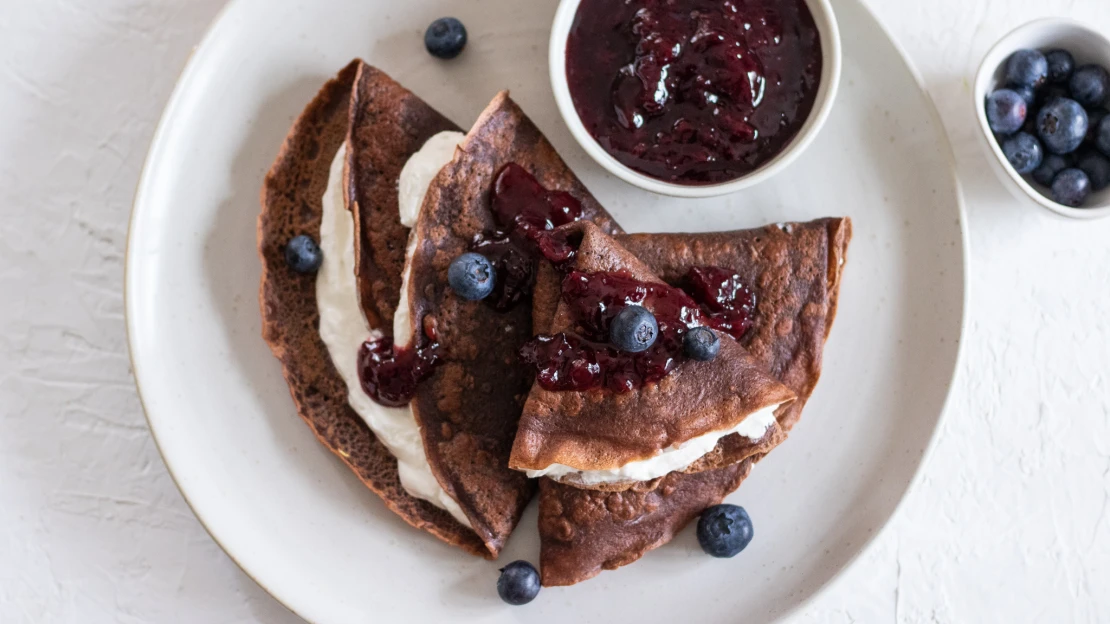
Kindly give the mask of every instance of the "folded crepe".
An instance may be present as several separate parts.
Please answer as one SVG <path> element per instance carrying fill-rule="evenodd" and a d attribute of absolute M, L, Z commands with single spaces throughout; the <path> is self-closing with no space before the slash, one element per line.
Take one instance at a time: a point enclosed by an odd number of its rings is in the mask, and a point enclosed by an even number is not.
<path fill-rule="evenodd" d="M 499 173 L 509 164 L 520 166 L 548 190 L 569 193 L 582 207 L 581 218 L 591 220 L 608 233 L 621 230 L 562 161 L 548 141 L 505 92 L 493 100 L 458 147 L 453 158 L 431 182 L 410 237 L 410 255 L 405 270 L 402 313 L 411 318 L 416 344 L 438 344 L 439 364 L 428 378 L 418 385 L 410 407 L 422 431 L 428 459 L 446 492 L 464 507 L 475 530 L 492 550 L 501 547 L 534 492 L 535 482 L 507 465 L 522 406 L 532 383 L 532 373 L 518 362 L 518 350 L 533 336 L 530 283 L 521 283 L 523 300 L 515 303 L 463 300 L 448 286 L 447 271 L 452 260 L 471 249 L 477 239 L 491 237 L 500 227 L 492 211 L 493 189 Z"/>
<path fill-rule="evenodd" d="M 442 507 L 410 494 L 402 483 L 397 459 L 351 406 L 348 387 L 338 371 L 320 333 L 321 318 L 317 300 L 317 276 L 295 273 L 287 267 L 283 251 L 288 240 L 301 233 L 320 240 L 325 195 L 338 153 L 345 144 L 348 158 L 342 172 L 344 206 L 353 210 L 352 219 L 361 223 L 353 242 L 357 250 L 358 297 L 368 326 L 387 334 L 391 332 L 393 312 L 398 305 L 407 231 L 399 221 L 397 180 L 404 165 L 432 136 L 458 127 L 380 71 L 356 59 L 327 83 L 295 122 L 266 180 L 262 191 L 258 233 L 262 270 L 260 295 L 264 337 L 281 364 L 298 412 L 320 440 L 396 513 L 410 524 L 474 554 L 495 558 L 503 540 L 489 540 L 463 524 Z M 521 499 L 531 495 L 531 489 L 522 488 Z"/>
<path fill-rule="evenodd" d="M 823 347 L 835 316 L 840 281 L 852 229 L 849 218 L 774 225 L 747 231 L 701 234 L 637 234 L 617 237 L 618 241 L 662 279 L 676 284 L 694 266 L 727 267 L 756 288 L 758 299 L 754 324 L 742 342 L 749 352 L 776 378 L 796 393 L 796 399 L 776 413 L 780 425 L 787 430 L 796 424 L 820 374 Z M 761 455 L 755 455 L 735 465 L 694 474 L 673 473 L 624 492 L 605 492 L 582 489 L 541 478 L 540 491 L 541 582 L 546 586 L 571 585 L 630 563 L 667 542 L 699 514 L 735 490 Z M 555 282 L 549 279 L 538 284 L 534 300 L 537 328 L 549 327 L 555 315 L 557 296 L 551 294 Z"/>
<path fill-rule="evenodd" d="M 659 315 L 662 333 L 648 357 L 673 357 L 678 363 L 658 381 L 622 393 L 601 386 L 583 391 L 547 388 L 536 382 L 524 407 L 509 463 L 512 468 L 584 488 L 619 491 L 675 471 L 694 473 L 735 463 L 769 450 L 784 438 L 773 411 L 793 400 L 794 392 L 774 379 L 728 334 L 719 330 L 720 352 L 712 361 L 698 362 L 681 356 L 681 336 L 686 330 L 687 318 L 668 321 Z M 567 225 L 581 231 L 581 241 L 572 266 L 564 267 L 573 288 L 564 291 L 547 333 L 558 335 L 544 339 L 562 345 L 564 340 L 578 340 L 584 322 L 604 325 L 591 330 L 607 336 L 609 320 L 625 306 L 604 299 L 586 306 L 590 296 L 575 286 L 583 281 L 658 284 L 641 304 L 658 315 L 661 306 L 673 307 L 677 301 L 706 320 L 696 302 L 681 290 L 665 284 L 643 263 L 591 223 Z M 719 448 L 718 440 L 739 429 L 741 440 L 727 449 Z M 632 356 L 601 345 L 607 355 L 636 362 Z M 578 306 L 585 306 L 589 320 L 576 318 Z"/>

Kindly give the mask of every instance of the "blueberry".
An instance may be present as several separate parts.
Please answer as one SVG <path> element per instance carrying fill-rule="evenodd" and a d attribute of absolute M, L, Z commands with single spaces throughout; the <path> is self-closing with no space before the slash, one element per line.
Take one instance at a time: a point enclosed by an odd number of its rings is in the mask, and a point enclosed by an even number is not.
<path fill-rule="evenodd" d="M 457 257 L 448 267 L 448 283 L 458 296 L 464 299 L 473 301 L 485 298 L 492 292 L 496 279 L 496 272 L 491 262 L 482 255 L 475 253 L 465 253 Z"/>
<path fill-rule="evenodd" d="M 1103 112 L 1095 131 L 1094 136 L 1094 141 L 1095 147 L 1105 155 L 1110 156 L 1110 117 Z"/>
<path fill-rule="evenodd" d="M 1037 98 L 1037 92 L 1033 87 L 1022 85 L 1010 85 L 1005 88 L 1019 94 L 1029 108 L 1035 105 Z"/>
<path fill-rule="evenodd" d="M 1108 113 L 1105 108 L 1094 108 L 1087 111 L 1089 123 L 1088 124 L 1088 132 L 1084 142 L 1090 144 L 1097 146 L 1098 135 L 1102 121 L 1107 117 Z M 1104 152 L 1109 156 L 1110 152 Z"/>
<path fill-rule="evenodd" d="M 1033 171 L 1032 176 L 1036 182 L 1046 187 L 1050 187 L 1057 174 L 1062 170 L 1073 166 L 1073 158 L 1069 155 L 1048 154 L 1044 158 L 1041 165 Z"/>
<path fill-rule="evenodd" d="M 1069 81 L 1070 92 L 1073 98 L 1086 108 L 1093 108 L 1102 106 L 1107 102 L 1107 97 L 1110 93 L 1110 72 L 1098 65 L 1086 65 L 1077 69 Z"/>
<path fill-rule="evenodd" d="M 697 525 L 697 538 L 703 550 L 709 555 L 720 558 L 733 557 L 744 549 L 752 540 L 754 534 L 751 520 L 747 512 L 741 507 L 729 504 L 721 504 L 709 508 L 702 513 Z"/>
<path fill-rule="evenodd" d="M 1037 133 L 1047 151 L 1059 154 L 1065 154 L 1075 151 L 1082 143 L 1086 136 L 1088 128 L 1088 119 L 1085 109 L 1072 99 L 1060 98 L 1045 105 L 1037 114 Z"/>
<path fill-rule="evenodd" d="M 534 566 L 526 561 L 519 560 L 509 564 L 501 569 L 497 584 L 497 591 L 503 601 L 512 605 L 523 605 L 532 601 L 538 594 L 541 588 L 539 574 Z"/>
<path fill-rule="evenodd" d="M 1038 90 L 1038 99 L 1041 104 L 1047 104 L 1059 98 L 1071 98 L 1070 90 L 1064 85 L 1053 84 Z"/>
<path fill-rule="evenodd" d="M 1052 188 L 1052 199 L 1056 202 L 1065 206 L 1076 207 L 1081 206 L 1091 192 L 1091 184 L 1087 175 L 1081 169 L 1069 168 L 1059 173 L 1053 183 Z"/>
<path fill-rule="evenodd" d="M 992 93 L 987 99 L 986 112 L 989 126 L 993 132 L 1000 134 L 1010 134 L 1019 130 L 1024 122 L 1028 111 L 1027 104 L 1021 95 L 1011 89 L 1000 89 Z"/>
<path fill-rule="evenodd" d="M 320 267 L 323 260 L 323 254 L 316 241 L 306 235 L 298 235 L 288 242 L 285 249 L 285 258 L 288 266 L 293 270 L 299 273 L 315 273 Z"/>
<path fill-rule="evenodd" d="M 1091 190 L 1097 192 L 1102 190 L 1110 186 L 1110 161 L 1100 153 L 1093 151 L 1086 151 L 1077 158 L 1076 167 L 1084 172 L 1089 179 Z"/>
<path fill-rule="evenodd" d="M 619 312 L 612 322 L 610 328 L 610 341 L 621 350 L 634 353 L 644 351 L 650 348 L 655 342 L 659 332 L 657 321 L 652 313 L 641 306 L 631 305 Z"/>
<path fill-rule="evenodd" d="M 460 20 L 452 17 L 446 17 L 435 20 L 427 29 L 425 35 L 425 45 L 429 53 L 441 59 L 451 59 L 457 57 L 463 50 L 467 42 L 467 32 Z"/>
<path fill-rule="evenodd" d="M 686 356 L 697 361 L 711 361 L 717 356 L 720 348 L 720 341 L 716 333 L 708 327 L 696 327 L 689 330 L 684 336 L 683 345 Z"/>
<path fill-rule="evenodd" d="M 1028 86 L 1036 88 L 1044 84 L 1048 76 L 1048 63 L 1044 55 L 1036 50 L 1024 49 L 1016 51 L 1007 61 L 1005 73 L 1008 83 Z"/>
<path fill-rule="evenodd" d="M 1048 69 L 1048 82 L 1056 84 L 1061 84 L 1066 83 L 1073 73 L 1075 66 L 1074 58 L 1068 51 L 1061 49 L 1054 49 L 1045 53 Z"/>
<path fill-rule="evenodd" d="M 1021 174 L 1030 173 L 1041 164 L 1043 157 L 1043 149 L 1038 140 L 1028 133 L 1021 132 L 1006 139 L 1001 146 L 1004 155 L 1017 172 Z"/>

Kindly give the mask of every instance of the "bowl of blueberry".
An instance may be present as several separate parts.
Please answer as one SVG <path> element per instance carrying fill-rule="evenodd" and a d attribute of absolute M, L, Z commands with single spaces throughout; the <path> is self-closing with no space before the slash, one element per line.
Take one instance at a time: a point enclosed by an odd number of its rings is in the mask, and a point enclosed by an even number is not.
<path fill-rule="evenodd" d="M 1067 217 L 1084 219 L 1110 216 L 1110 39 L 1071 20 L 1052 18 L 1029 23 L 1008 34 L 986 54 L 977 74 L 974 91 L 977 114 L 988 155 L 1000 179 L 1017 197 Z"/>

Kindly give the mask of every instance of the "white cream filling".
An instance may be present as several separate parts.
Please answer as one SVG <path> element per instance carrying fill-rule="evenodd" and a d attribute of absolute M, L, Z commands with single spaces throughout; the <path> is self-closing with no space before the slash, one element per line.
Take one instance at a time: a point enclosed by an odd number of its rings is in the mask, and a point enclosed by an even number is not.
<path fill-rule="evenodd" d="M 430 137 L 418 151 L 410 157 L 403 167 L 398 182 L 400 219 L 402 224 L 410 228 L 414 226 L 426 194 L 432 181 L 443 167 L 452 160 L 456 148 L 465 138 L 465 133 L 454 131 L 444 131 Z"/>
<path fill-rule="evenodd" d="M 664 449 L 649 459 L 634 461 L 615 469 L 605 470 L 580 470 L 561 464 L 553 464 L 541 470 L 526 470 L 527 477 L 534 478 L 545 476 L 555 478 L 576 475 L 577 481 L 585 485 L 651 480 L 677 470 L 683 470 L 714 449 L 721 438 L 736 433 L 753 440 L 761 439 L 776 420 L 774 414 L 779 405 L 773 405 L 751 414 L 734 427 L 727 430 L 709 432 L 680 444 Z"/>
<path fill-rule="evenodd" d="M 357 366 L 357 355 L 362 344 L 373 335 L 381 335 L 379 331 L 370 327 L 361 309 L 355 273 L 354 234 L 353 218 L 345 207 L 342 180 L 347 148 L 344 143 L 333 161 L 327 189 L 323 198 L 323 212 L 319 242 L 324 259 L 316 280 L 317 303 L 320 317 L 319 332 L 337 370 L 347 386 L 349 404 L 397 459 L 401 484 L 409 494 L 446 510 L 463 525 L 472 528 L 471 523 L 457 502 L 444 490 L 435 477 L 428 462 L 419 426 L 410 407 L 392 408 L 375 403 L 362 389 Z M 412 338 L 411 322 L 407 322 L 407 305 L 403 300 L 400 309 L 406 310 L 405 321 L 395 320 L 395 329 L 399 326 L 406 331 L 395 333 L 396 344 L 408 344 Z"/>

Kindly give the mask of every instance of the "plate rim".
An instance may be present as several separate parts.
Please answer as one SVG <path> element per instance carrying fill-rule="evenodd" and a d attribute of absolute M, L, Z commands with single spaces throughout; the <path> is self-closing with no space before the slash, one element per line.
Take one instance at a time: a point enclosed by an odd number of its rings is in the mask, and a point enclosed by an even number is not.
<path fill-rule="evenodd" d="M 865 0 L 833 0 L 835 4 L 852 2 L 869 18 L 894 48 L 924 97 L 929 117 L 940 131 L 939 144 L 955 193 L 959 221 L 962 283 L 958 345 L 944 398 L 932 432 L 911 477 L 894 508 L 882 523 L 838 570 L 807 597 L 781 613 L 774 621 L 785 621 L 797 615 L 840 586 L 848 574 L 865 555 L 869 554 L 903 512 L 908 500 L 920 484 L 938 443 L 941 432 L 952 408 L 954 391 L 966 356 L 966 340 L 971 292 L 970 234 L 967 221 L 966 201 L 951 140 L 935 102 L 921 74 L 904 47 Z M 148 193 L 152 168 L 160 156 L 159 150 L 169 130 L 170 122 L 185 96 L 185 85 L 200 68 L 199 60 L 211 47 L 231 11 L 247 0 L 229 0 L 210 20 L 199 40 L 189 52 L 167 100 L 149 144 L 139 175 L 129 214 L 124 253 L 123 297 L 127 348 L 136 394 L 154 444 L 170 478 L 188 508 L 208 535 L 243 573 L 286 609 L 310 624 L 323 624 L 308 616 L 286 596 L 279 595 L 257 577 L 252 572 L 221 539 L 194 505 L 187 490 L 181 486 L 172 461 L 165 452 L 144 397 L 135 345 L 135 307 L 132 264 L 136 261 L 132 253 L 136 219 Z"/>

